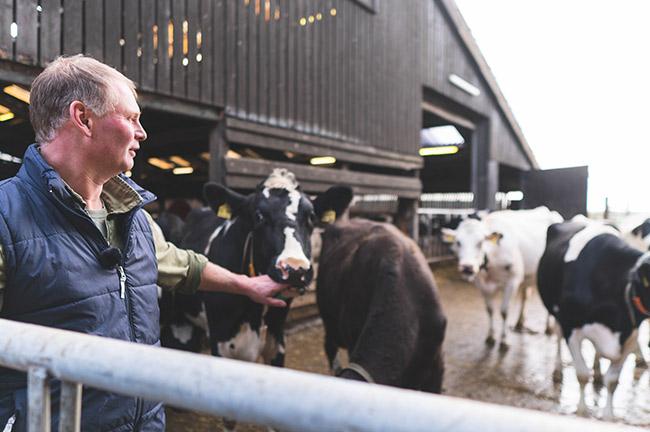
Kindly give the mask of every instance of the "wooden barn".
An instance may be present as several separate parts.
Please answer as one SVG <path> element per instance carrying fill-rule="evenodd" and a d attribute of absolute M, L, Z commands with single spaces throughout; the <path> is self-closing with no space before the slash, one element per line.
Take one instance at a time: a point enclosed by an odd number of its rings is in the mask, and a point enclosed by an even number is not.
<path fill-rule="evenodd" d="M 28 91 L 30 82 L 49 61 L 62 54 L 85 53 L 116 67 L 137 84 L 148 138 L 135 162 L 132 177 L 162 197 L 199 197 L 202 184 L 210 178 L 243 190 L 252 188 L 276 166 L 292 169 L 308 192 L 318 192 L 337 182 L 352 185 L 367 210 L 394 214 L 397 222 L 417 236 L 417 207 L 422 193 L 466 193 L 468 208 L 496 208 L 496 192 L 524 191 L 523 207 L 555 199 L 582 211 L 586 200 L 586 169 L 562 173 L 575 185 L 566 190 L 545 186 L 556 177 L 543 174 L 453 0 L 102 0 L 0 0 L 0 178 L 15 173 L 24 149 L 34 139 L 28 119 Z M 421 130 L 440 126 L 453 126 L 463 139 L 452 154 L 421 157 Z"/>

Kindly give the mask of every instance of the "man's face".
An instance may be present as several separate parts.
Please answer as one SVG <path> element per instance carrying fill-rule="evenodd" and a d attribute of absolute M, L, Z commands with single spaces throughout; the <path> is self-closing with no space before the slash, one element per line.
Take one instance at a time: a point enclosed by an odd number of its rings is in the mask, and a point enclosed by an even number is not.
<path fill-rule="evenodd" d="M 147 136 L 145 131 L 140 122 L 140 109 L 133 94 L 125 83 L 119 83 L 112 88 L 118 95 L 118 103 L 113 112 L 109 112 L 105 116 L 96 118 L 96 124 L 93 132 L 94 148 L 98 162 L 104 171 L 111 175 L 130 170 L 133 166 L 136 153 L 140 146 L 140 142 L 145 140 Z"/>

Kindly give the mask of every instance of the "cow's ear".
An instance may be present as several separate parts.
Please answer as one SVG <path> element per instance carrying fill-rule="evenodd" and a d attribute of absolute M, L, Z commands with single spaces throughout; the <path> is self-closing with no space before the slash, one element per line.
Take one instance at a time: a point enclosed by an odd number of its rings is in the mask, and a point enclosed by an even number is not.
<path fill-rule="evenodd" d="M 348 208 L 353 198 L 353 192 L 351 188 L 347 186 L 332 186 L 325 192 L 317 197 L 313 202 L 314 210 L 318 219 L 327 223 L 332 223 Z"/>
<path fill-rule="evenodd" d="M 503 237 L 503 234 L 498 232 L 494 232 L 486 236 L 486 240 L 487 240 L 495 244 L 498 244 Z"/>
<path fill-rule="evenodd" d="M 220 184 L 209 182 L 204 185 L 203 191 L 204 197 L 210 207 L 216 212 L 219 217 L 229 220 L 233 213 L 236 213 L 246 201 L 246 196 L 240 194 Z"/>
<path fill-rule="evenodd" d="M 456 238 L 456 231 L 452 229 L 442 227 L 441 232 L 442 236 L 441 237 L 443 242 L 448 244 L 452 244 L 455 242 Z"/>

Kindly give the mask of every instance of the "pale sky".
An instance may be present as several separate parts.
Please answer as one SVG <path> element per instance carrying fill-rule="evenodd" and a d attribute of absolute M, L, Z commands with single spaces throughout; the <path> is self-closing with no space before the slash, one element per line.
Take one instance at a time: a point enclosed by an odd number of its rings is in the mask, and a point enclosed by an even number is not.
<path fill-rule="evenodd" d="M 650 0 L 455 0 L 481 50 L 542 168 L 554 168 L 581 165 L 589 165 L 589 186 L 588 207 L 590 211 L 603 210 L 605 197 L 609 197 L 610 208 L 620 211 L 650 211 L 650 132 L 650 21 Z"/>

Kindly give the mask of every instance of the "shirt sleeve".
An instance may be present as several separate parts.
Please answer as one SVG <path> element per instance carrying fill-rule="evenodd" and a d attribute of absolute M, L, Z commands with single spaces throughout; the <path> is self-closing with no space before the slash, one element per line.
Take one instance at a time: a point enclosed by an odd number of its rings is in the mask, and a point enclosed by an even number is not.
<path fill-rule="evenodd" d="M 197 291 L 201 278 L 201 274 L 208 260 L 205 256 L 192 251 L 179 248 L 173 244 L 166 241 L 161 229 L 148 212 L 144 212 L 150 224 L 153 236 L 158 266 L 158 283 L 162 288 L 174 290 L 181 293 L 190 294 Z"/>

